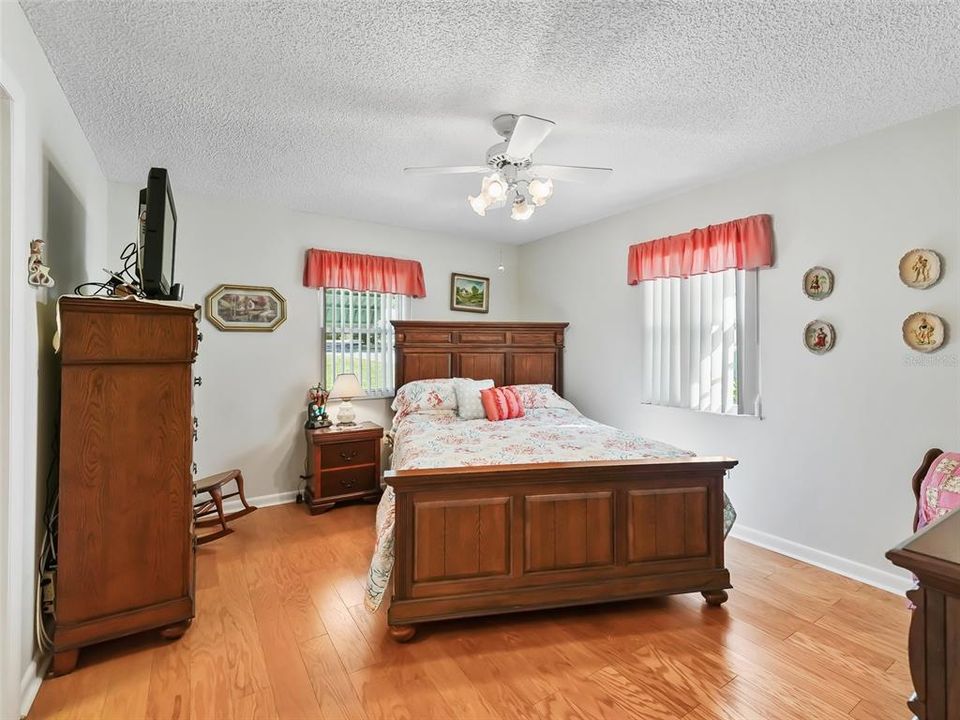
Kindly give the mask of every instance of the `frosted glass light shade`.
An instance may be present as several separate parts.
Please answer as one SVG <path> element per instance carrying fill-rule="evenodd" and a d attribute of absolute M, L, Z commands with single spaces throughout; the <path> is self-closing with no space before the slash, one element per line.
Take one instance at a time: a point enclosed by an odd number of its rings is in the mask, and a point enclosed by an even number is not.
<path fill-rule="evenodd" d="M 527 203 L 525 199 L 521 197 L 513 203 L 511 214 L 511 219 L 518 221 L 523 221 L 529 219 L 532 215 L 535 209 L 533 203 Z"/>
<path fill-rule="evenodd" d="M 482 194 L 478 196 L 468 196 L 468 201 L 472 209 L 480 216 L 484 216 L 487 208 L 489 204 L 486 198 Z"/>
<path fill-rule="evenodd" d="M 352 373 L 345 373 L 337 376 L 334 383 L 329 397 L 332 399 L 349 399 L 363 396 L 364 392 L 360 383 L 356 375 Z"/>
<path fill-rule="evenodd" d="M 551 179 L 534 178 L 528 185 L 528 189 L 534 204 L 541 207 L 553 194 L 553 183 Z"/>
<path fill-rule="evenodd" d="M 486 196 L 490 201 L 494 201 L 502 197 L 506 194 L 507 186 L 499 174 L 495 173 L 484 178 L 482 182 L 482 195 Z"/>

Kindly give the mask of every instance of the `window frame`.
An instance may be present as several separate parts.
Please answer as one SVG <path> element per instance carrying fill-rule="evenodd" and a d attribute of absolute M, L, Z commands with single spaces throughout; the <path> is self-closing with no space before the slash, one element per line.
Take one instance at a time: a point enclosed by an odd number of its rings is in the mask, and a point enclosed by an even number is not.
<path fill-rule="evenodd" d="M 328 382 L 327 311 L 327 292 L 347 293 L 354 297 L 358 296 L 377 297 L 389 296 L 396 299 L 398 317 L 385 317 L 385 324 L 382 329 L 373 328 L 371 323 L 360 323 L 346 326 L 351 334 L 366 334 L 370 336 L 378 335 L 382 337 L 382 350 L 376 354 L 388 359 L 381 371 L 382 387 L 373 388 L 368 385 L 369 373 L 357 372 L 354 365 L 358 356 L 362 367 L 363 357 L 355 353 L 351 353 L 350 367 L 341 367 L 341 372 L 355 372 L 365 392 L 363 396 L 354 400 L 373 399 L 388 399 L 395 396 L 395 335 L 391 321 L 409 319 L 411 306 L 410 297 L 396 293 L 385 293 L 377 291 L 358 291 L 345 288 L 322 288 L 317 288 L 320 332 L 320 375 L 327 390 L 331 389 L 337 375 L 336 358 L 333 359 L 334 367 Z M 374 355 L 368 354 L 368 368 Z M 334 328 L 343 328 L 342 324 L 334 323 Z M 346 311 L 352 315 L 352 307 Z M 366 311 L 370 312 L 369 300 Z"/>
<path fill-rule="evenodd" d="M 690 411 L 702 414 L 762 419 L 759 302 L 759 274 L 757 269 L 743 270 L 733 268 L 721 272 L 734 272 L 736 305 L 735 323 L 736 343 L 726 347 L 721 343 L 721 350 L 733 349 L 735 363 L 729 375 L 726 367 L 721 368 L 721 376 L 731 378 L 720 387 L 721 396 L 736 387 L 735 409 L 722 410 L 692 406 L 692 392 L 680 390 L 679 399 L 651 397 L 664 395 L 663 385 L 678 383 L 681 387 L 685 382 L 693 385 L 692 356 L 683 357 L 685 347 L 690 344 L 680 326 L 684 321 L 681 316 L 677 327 L 664 331 L 663 324 L 669 321 L 669 312 L 680 313 L 684 308 L 689 318 L 691 307 L 688 301 L 694 293 L 691 285 L 688 291 L 680 284 L 675 290 L 682 298 L 677 302 L 672 295 L 668 313 L 664 314 L 662 296 L 673 291 L 669 286 L 662 288 L 660 300 L 653 297 L 654 287 L 645 287 L 647 283 L 685 283 L 700 275 L 683 278 L 659 278 L 639 282 L 642 292 L 652 294 L 640 297 L 641 317 L 640 339 L 641 343 L 641 405 Z M 681 355 L 677 364 L 680 376 L 675 379 L 661 371 L 664 351 L 662 344 L 665 338 L 669 340 L 668 356 Z M 660 325 L 659 335 L 647 329 L 648 313 L 653 317 L 651 321 Z M 701 364 L 706 356 L 701 346 L 697 362 Z M 647 342 L 653 342 L 656 349 L 646 349 Z M 643 377 L 648 374 L 652 375 L 659 370 L 659 377 Z M 690 330 L 692 326 L 689 322 L 683 330 Z M 690 398 L 687 403 L 682 402 L 685 395 Z M 701 317 L 704 305 L 699 303 Z M 667 395 L 673 395 L 673 390 L 666 390 Z M 655 392 L 654 383 L 659 383 Z M 659 320 L 656 313 L 659 308 Z"/>

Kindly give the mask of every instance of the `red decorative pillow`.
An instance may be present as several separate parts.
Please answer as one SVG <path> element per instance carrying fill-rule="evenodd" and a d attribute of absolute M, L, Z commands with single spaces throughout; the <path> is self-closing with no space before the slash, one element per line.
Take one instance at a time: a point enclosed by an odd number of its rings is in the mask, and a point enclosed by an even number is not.
<path fill-rule="evenodd" d="M 488 421 L 495 421 L 518 418 L 524 416 L 523 404 L 519 395 L 513 387 L 497 387 L 493 388 L 480 390 L 481 400 Z"/>

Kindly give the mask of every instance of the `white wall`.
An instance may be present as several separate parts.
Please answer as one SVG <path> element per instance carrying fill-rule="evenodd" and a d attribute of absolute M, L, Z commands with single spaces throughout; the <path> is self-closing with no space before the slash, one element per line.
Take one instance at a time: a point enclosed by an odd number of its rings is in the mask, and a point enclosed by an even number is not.
<path fill-rule="evenodd" d="M 10 450 L 0 477 L 0 554 L 4 556 L 0 621 L 0 717 L 17 717 L 28 706 L 38 686 L 33 627 L 35 568 L 38 545 L 38 519 L 44 500 L 43 487 L 49 464 L 57 407 L 58 371 L 50 344 L 53 329 L 55 297 L 88 276 L 99 276 L 106 257 L 106 219 L 107 185 L 98 163 L 18 3 L 1 2 L 0 13 L 0 85 L 12 100 L 11 229 L 2 235 L 9 243 L 3 250 L 7 272 L 0 284 L 8 317 L 2 351 L 10 354 L 2 387 L 2 410 L 10 420 L 5 444 Z M 26 284 L 26 264 L 30 239 L 47 239 L 48 261 L 59 284 L 52 290 L 38 290 Z"/>
<path fill-rule="evenodd" d="M 726 454 L 741 460 L 726 487 L 740 515 L 740 529 L 748 528 L 840 558 L 812 556 L 881 583 L 891 567 L 882 554 L 909 534 L 913 506 L 908 481 L 927 447 L 960 448 L 960 337 L 960 111 L 952 110 L 892 128 L 771 168 L 707 186 L 523 246 L 519 257 L 524 274 L 519 303 L 526 318 L 570 321 L 565 361 L 566 387 L 571 400 L 595 418 L 705 454 Z M 718 416 L 640 405 L 636 357 L 639 347 L 638 288 L 626 286 L 626 251 L 630 244 L 757 213 L 774 215 L 776 265 L 760 272 L 761 359 L 764 420 Z M 937 312 L 954 328 L 954 340 L 934 355 L 922 356 L 907 349 L 901 340 L 901 321 L 916 309 Z M 945 278 L 931 290 L 911 290 L 900 283 L 896 269 L 901 254 L 914 247 L 932 247 L 944 255 Z M 839 335 L 835 349 L 824 357 L 810 354 L 801 343 L 804 324 L 818 316 L 833 323 Z M 831 298 L 815 303 L 801 293 L 803 271 L 818 264 L 833 268 L 837 288 Z"/>
<path fill-rule="evenodd" d="M 308 387 L 320 379 L 320 341 L 317 291 L 302 286 L 304 253 L 310 247 L 394 256 L 419 260 L 423 264 L 427 297 L 411 301 L 413 320 L 457 318 L 472 320 L 514 319 L 518 316 L 517 297 L 516 248 L 357 221 L 295 212 L 271 206 L 213 199 L 178 190 L 176 173 L 170 173 L 178 217 L 175 279 L 184 285 L 184 300 L 203 305 L 205 295 L 222 283 L 274 286 L 287 300 L 287 321 L 272 333 L 221 332 L 205 319 L 200 322 L 204 337 L 195 370 L 204 380 L 194 397 L 201 428 L 195 454 L 201 476 L 237 466 L 243 470 L 249 498 L 295 491 L 300 483 L 305 451 L 303 432 Z M 119 265 L 118 257 L 125 244 L 135 238 L 139 188 L 130 185 L 110 184 L 111 267 Z M 491 307 L 488 316 L 449 311 L 449 283 L 452 270 L 491 277 Z M 390 427 L 389 400 L 355 400 L 358 420 L 368 419 Z M 502 274 L 496 270 L 501 249 L 506 269 Z"/>

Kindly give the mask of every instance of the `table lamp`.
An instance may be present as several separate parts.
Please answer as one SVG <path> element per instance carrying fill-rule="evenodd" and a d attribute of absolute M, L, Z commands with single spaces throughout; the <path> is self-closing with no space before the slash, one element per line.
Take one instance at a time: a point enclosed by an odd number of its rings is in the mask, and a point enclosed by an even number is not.
<path fill-rule="evenodd" d="M 355 413 L 351 402 L 352 398 L 363 396 L 364 392 L 356 375 L 352 373 L 346 373 L 337 375 L 330 394 L 330 399 L 342 399 L 337 416 L 337 426 L 348 426 L 355 425 Z"/>

